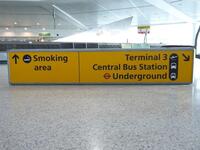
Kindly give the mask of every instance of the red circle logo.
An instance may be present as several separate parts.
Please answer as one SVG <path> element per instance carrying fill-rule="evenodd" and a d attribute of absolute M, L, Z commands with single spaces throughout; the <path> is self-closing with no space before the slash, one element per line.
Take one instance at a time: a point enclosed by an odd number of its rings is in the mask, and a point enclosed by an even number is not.
<path fill-rule="evenodd" d="M 110 79 L 111 75 L 109 73 L 105 73 L 104 76 L 105 79 Z"/>

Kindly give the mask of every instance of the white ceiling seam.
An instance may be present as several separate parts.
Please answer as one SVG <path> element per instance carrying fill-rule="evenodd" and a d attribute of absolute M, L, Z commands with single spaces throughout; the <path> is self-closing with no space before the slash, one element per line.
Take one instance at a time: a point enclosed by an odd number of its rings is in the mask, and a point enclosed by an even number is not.
<path fill-rule="evenodd" d="M 62 13 L 66 18 L 67 16 L 67 21 L 71 22 L 73 24 L 79 28 L 86 30 L 88 30 L 88 27 L 86 26 L 78 20 L 69 14 L 68 13 L 57 6 L 56 5 L 52 5 L 55 9 Z"/>
<path fill-rule="evenodd" d="M 147 21 L 148 19 L 145 14 L 141 11 L 139 7 L 137 7 L 137 5 L 132 1 L 134 0 L 128 0 L 131 5 L 143 16 Z"/>
<path fill-rule="evenodd" d="M 163 0 L 144 0 L 147 2 L 163 11 L 164 11 L 178 18 L 182 19 L 187 22 L 192 23 L 196 22 L 191 18 L 185 14 L 184 13 L 173 6 L 171 5 L 167 2 Z"/>
<path fill-rule="evenodd" d="M 109 12 L 115 17 L 119 19 L 122 19 L 120 17 L 113 12 L 111 11 L 101 4 L 96 0 L 92 0 L 93 3 L 94 1 L 97 5 L 105 10 L 107 10 Z"/>

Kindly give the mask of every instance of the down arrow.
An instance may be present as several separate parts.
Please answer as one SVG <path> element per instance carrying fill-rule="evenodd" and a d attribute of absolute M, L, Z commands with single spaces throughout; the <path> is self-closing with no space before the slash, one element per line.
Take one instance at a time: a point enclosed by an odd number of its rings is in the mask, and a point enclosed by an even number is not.
<path fill-rule="evenodd" d="M 184 54 L 182 54 L 184 58 L 184 61 L 189 61 L 190 60 L 190 56 L 188 54 L 187 56 Z"/>

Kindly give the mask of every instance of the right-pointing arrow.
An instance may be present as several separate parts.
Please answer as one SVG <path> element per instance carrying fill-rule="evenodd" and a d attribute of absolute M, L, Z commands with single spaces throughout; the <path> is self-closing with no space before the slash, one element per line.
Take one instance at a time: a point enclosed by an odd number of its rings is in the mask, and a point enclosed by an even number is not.
<path fill-rule="evenodd" d="M 15 54 L 12 58 L 13 60 L 14 58 L 15 64 L 17 64 L 19 57 L 19 56 Z"/>
<path fill-rule="evenodd" d="M 189 61 L 190 60 L 190 56 L 188 54 L 187 56 L 184 54 L 182 54 L 184 58 L 184 61 Z"/>

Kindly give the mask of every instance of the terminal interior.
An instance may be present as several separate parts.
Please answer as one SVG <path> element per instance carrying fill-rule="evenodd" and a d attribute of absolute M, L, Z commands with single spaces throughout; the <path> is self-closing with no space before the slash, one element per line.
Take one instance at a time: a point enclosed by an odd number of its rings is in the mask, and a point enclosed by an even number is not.
<path fill-rule="evenodd" d="M 200 40 L 198 36 L 200 30 L 200 1 L 196 0 L 82 0 L 0 0 L 0 150 L 200 150 L 200 144 Z M 141 83 L 119 84 L 24 84 L 15 85 L 10 84 L 9 58 L 7 54 L 11 51 L 55 51 L 60 50 L 81 51 L 106 51 L 145 50 L 149 52 L 154 49 L 163 51 L 167 49 L 175 49 L 192 49 L 194 53 L 192 70 L 188 69 L 193 75 L 192 83 L 182 84 L 145 84 Z M 27 70 L 25 69 L 19 73 L 26 76 Z M 159 69 L 167 69 L 166 65 Z"/>

